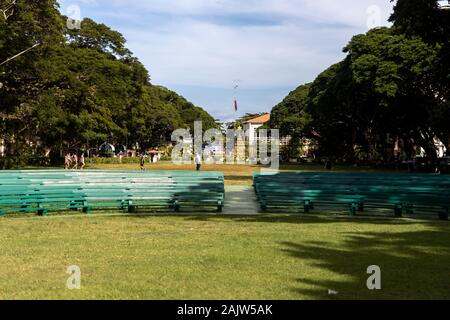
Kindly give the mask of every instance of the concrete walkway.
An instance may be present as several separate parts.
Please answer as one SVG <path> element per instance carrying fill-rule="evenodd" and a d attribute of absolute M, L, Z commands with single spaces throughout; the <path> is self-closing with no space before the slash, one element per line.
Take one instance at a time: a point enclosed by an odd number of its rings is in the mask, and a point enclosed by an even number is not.
<path fill-rule="evenodd" d="M 249 215 L 257 215 L 259 210 L 254 190 L 252 186 L 226 186 L 225 189 L 226 194 L 225 197 L 225 205 L 223 211 L 224 214 Z"/>

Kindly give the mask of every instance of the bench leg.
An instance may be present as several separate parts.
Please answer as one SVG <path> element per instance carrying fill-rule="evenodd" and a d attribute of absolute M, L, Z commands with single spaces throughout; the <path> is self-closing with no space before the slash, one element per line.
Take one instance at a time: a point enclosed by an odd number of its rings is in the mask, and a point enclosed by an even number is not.
<path fill-rule="evenodd" d="M 402 217 L 403 215 L 403 206 L 401 205 L 396 205 L 394 211 L 395 217 Z"/>
<path fill-rule="evenodd" d="M 364 212 L 364 208 L 365 210 L 364 205 L 364 204 L 363 202 L 359 202 L 358 205 L 358 212 Z"/>
<path fill-rule="evenodd" d="M 180 212 L 180 206 L 178 202 L 178 200 L 176 200 L 172 203 L 174 204 L 171 204 L 171 208 L 172 206 L 174 210 L 174 212 Z"/>
<path fill-rule="evenodd" d="M 414 205 L 412 204 L 408 204 L 410 203 L 406 204 L 406 213 L 408 214 L 412 214 L 410 215 L 414 214 Z"/>
<path fill-rule="evenodd" d="M 358 203 L 352 203 L 350 206 L 350 216 L 354 217 L 355 216 L 357 215 L 358 205 Z"/>
<path fill-rule="evenodd" d="M 264 202 L 262 202 L 260 203 L 261 209 L 262 212 L 266 212 L 267 210 L 267 204 Z"/>
<path fill-rule="evenodd" d="M 449 219 L 449 207 L 445 207 L 444 209 L 445 211 L 439 213 L 439 219 L 443 221 L 448 221 Z"/>
<path fill-rule="evenodd" d="M 310 213 L 311 205 L 309 200 L 305 200 L 303 205 L 304 207 L 304 212 L 306 213 Z"/>
<path fill-rule="evenodd" d="M 38 203 L 38 208 L 37 212 L 38 216 L 47 216 L 48 214 L 46 209 L 44 208 L 43 207 L 41 203 Z"/>
<path fill-rule="evenodd" d="M 91 214 L 91 207 L 90 207 L 85 203 L 83 203 L 83 213 L 87 214 Z"/>
<path fill-rule="evenodd" d="M 70 210 L 73 211 L 78 211 L 77 204 L 76 202 L 71 202 L 70 205 Z"/>
<path fill-rule="evenodd" d="M 218 202 L 217 212 L 220 213 L 223 211 L 223 202 L 221 201 Z"/>

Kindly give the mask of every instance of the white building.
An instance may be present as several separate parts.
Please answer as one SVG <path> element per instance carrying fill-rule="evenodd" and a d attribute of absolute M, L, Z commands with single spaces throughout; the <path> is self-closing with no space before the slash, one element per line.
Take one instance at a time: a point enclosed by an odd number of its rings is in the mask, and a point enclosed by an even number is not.
<path fill-rule="evenodd" d="M 261 116 L 251 119 L 247 120 L 244 124 L 244 130 L 246 135 L 246 139 L 249 144 L 255 143 L 258 139 L 258 134 L 257 129 L 258 129 L 270 121 L 270 114 L 268 113 Z"/>
<path fill-rule="evenodd" d="M 244 129 L 246 137 L 246 141 L 250 144 L 254 142 L 262 139 L 258 137 L 258 129 L 269 122 L 270 122 L 271 116 L 269 113 L 263 115 L 249 120 L 245 122 L 244 123 Z M 291 138 L 292 137 L 289 136 L 285 137 L 280 137 L 280 145 L 284 146 L 289 144 Z M 269 134 L 270 136 L 270 132 L 269 130 Z M 267 138 L 270 139 L 270 137 Z"/>

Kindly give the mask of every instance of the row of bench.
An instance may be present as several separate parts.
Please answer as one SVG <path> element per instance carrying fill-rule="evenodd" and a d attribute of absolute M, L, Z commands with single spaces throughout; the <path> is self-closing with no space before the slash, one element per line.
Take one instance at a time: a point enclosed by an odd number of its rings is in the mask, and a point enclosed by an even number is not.
<path fill-rule="evenodd" d="M 223 173 L 211 172 L 153 171 L 61 171 L 43 170 L 45 171 L 0 171 L 0 215 L 16 212 L 36 212 L 40 215 L 46 215 L 49 211 L 80 210 L 87 213 L 94 209 L 121 209 L 133 213 L 140 207 L 156 207 L 172 209 L 177 212 L 184 208 L 213 208 L 220 212 L 224 204 L 224 178 Z"/>
<path fill-rule="evenodd" d="M 95 209 L 121 209 L 133 213 L 140 207 L 158 207 L 171 209 L 177 212 L 182 208 L 213 208 L 221 213 L 224 203 L 224 174 L 216 172 L 165 171 L 69 171 L 42 170 L 38 171 L 0 171 L 0 215 L 16 212 L 36 212 L 42 216 L 51 211 L 78 210 L 88 213 Z M 355 215 L 370 208 L 392 210 L 395 216 L 420 213 L 431 214 L 438 214 L 440 219 L 448 220 L 450 201 L 450 176 L 430 175 L 352 173 L 311 173 L 286 172 L 282 173 L 255 173 L 253 177 L 257 199 L 263 211 L 274 210 L 278 212 L 290 210 L 309 212 L 319 207 L 347 207 L 350 215 Z"/>
<path fill-rule="evenodd" d="M 284 172 L 282 173 L 255 173 L 253 177 L 257 199 L 263 211 L 274 210 L 278 212 L 290 210 L 302 211 L 308 213 L 321 205 L 323 211 L 328 207 L 337 208 L 341 206 L 348 208 L 349 214 L 353 216 L 370 208 L 391 210 L 397 218 L 405 214 L 437 214 L 440 219 L 448 220 L 450 201 L 450 176 L 430 175 L 391 174 L 369 173 L 312 173 Z"/>

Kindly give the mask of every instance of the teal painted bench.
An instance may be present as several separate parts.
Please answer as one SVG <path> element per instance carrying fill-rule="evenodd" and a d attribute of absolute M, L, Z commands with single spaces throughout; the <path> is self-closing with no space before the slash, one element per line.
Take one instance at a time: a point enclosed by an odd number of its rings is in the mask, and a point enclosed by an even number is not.
<path fill-rule="evenodd" d="M 45 215 L 52 211 L 79 210 L 88 213 L 96 209 L 120 209 L 134 214 L 139 208 L 152 207 L 166 208 L 178 212 L 185 208 L 207 209 L 212 208 L 220 212 L 224 204 L 224 178 L 223 173 L 212 172 L 158 171 L 62 171 L 54 170 L 34 171 L 0 171 L 0 215 L 17 212 L 36 212 L 40 215 Z"/>
<path fill-rule="evenodd" d="M 282 173 L 254 173 L 253 178 L 255 192 L 262 211 L 274 210 L 281 211 L 294 210 L 308 213 L 320 206 L 337 208 L 342 206 L 348 208 L 349 214 L 353 216 L 371 209 L 390 209 L 397 218 L 404 215 L 431 214 L 436 215 L 443 220 L 448 220 L 450 201 L 450 176 L 430 175 L 389 174 L 369 173 L 315 173 L 285 172 Z"/>

